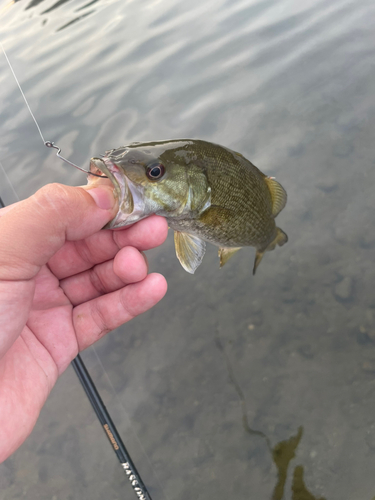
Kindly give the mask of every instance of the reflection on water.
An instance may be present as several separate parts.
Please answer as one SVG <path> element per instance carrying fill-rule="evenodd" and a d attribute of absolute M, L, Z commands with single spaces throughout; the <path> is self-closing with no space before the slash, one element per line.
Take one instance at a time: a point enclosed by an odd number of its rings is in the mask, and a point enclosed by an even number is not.
<path fill-rule="evenodd" d="M 374 500 L 373 471 L 375 467 L 375 383 L 374 215 L 375 198 L 374 139 L 375 131 L 374 2 L 296 0 L 201 0 L 115 1 L 37 1 L 2 4 L 0 36 L 46 139 L 55 141 L 72 162 L 86 167 L 90 157 L 131 142 L 189 137 L 204 139 L 239 151 L 268 175 L 275 175 L 288 192 L 288 205 L 279 218 L 291 241 L 282 252 L 271 252 L 256 278 L 251 277 L 252 249 L 243 250 L 219 272 L 215 249 L 208 249 L 204 264 L 194 276 L 187 276 L 175 259 L 172 238 L 148 255 L 151 269 L 166 274 L 170 292 L 157 308 L 102 340 L 96 348 L 101 366 L 91 350 L 82 353 L 132 456 L 156 500 L 226 499 L 293 500 Z M 0 499 L 52 500 L 119 498 L 132 495 L 72 372 L 69 368 L 60 380 L 28 441 L 0 469 Z M 3 57 L 0 57 L 0 160 L 20 198 L 27 196 L 47 182 L 86 183 L 85 176 L 63 165 L 42 144 Z M 0 180 L 0 190 L 11 191 Z"/>
<path fill-rule="evenodd" d="M 74 18 L 56 30 L 57 32 L 62 30 L 74 24 L 97 11 L 93 10 L 88 11 Z M 49 13 L 57 9 L 72 0 L 58 0 L 58 1 L 39 14 L 44 15 Z M 74 12 L 79 12 L 99 2 L 99 0 L 92 0 L 84 5 L 74 9 Z M 30 8 L 36 7 L 46 0 L 33 0 L 26 6 L 25 10 L 32 9 Z M 11 3 L 15 3 L 15 1 L 21 1 L 19 0 L 15 0 Z M 42 21 L 45 25 L 46 20 Z"/>
<path fill-rule="evenodd" d="M 325 498 L 321 497 L 318 498 L 312 495 L 307 489 L 305 485 L 303 477 L 304 473 L 304 470 L 302 466 L 296 466 L 294 471 L 292 489 L 292 500 L 325 500 Z"/>
<path fill-rule="evenodd" d="M 45 10 L 41 12 L 42 15 L 51 12 L 56 9 L 68 2 L 70 2 L 70 0 L 58 0 L 57 2 L 52 5 L 52 6 Z"/>
<path fill-rule="evenodd" d="M 284 497 L 285 482 L 286 483 L 289 464 L 294 457 L 304 429 L 300 427 L 296 436 L 291 437 L 290 439 L 279 443 L 272 450 L 273 459 L 278 470 L 278 481 L 273 493 L 272 500 L 282 500 Z M 291 487 L 292 493 L 292 500 L 326 500 L 322 497 L 318 498 L 312 495 L 308 490 L 303 480 L 304 470 L 303 466 L 295 466 L 293 474 L 293 478 Z"/>
<path fill-rule="evenodd" d="M 57 29 L 57 31 L 60 31 L 83 19 L 88 16 L 94 12 L 95 12 L 93 9 L 92 11 L 86 12 L 86 13 L 79 16 Z"/>
<path fill-rule="evenodd" d="M 235 377 L 233 368 L 218 335 L 216 335 L 215 342 L 224 357 L 230 380 L 234 387 L 241 403 L 242 415 L 242 421 L 244 429 L 250 436 L 259 436 L 264 439 L 266 443 L 278 472 L 278 480 L 272 495 L 272 500 L 281 500 L 285 498 L 285 485 L 287 480 L 288 468 L 291 461 L 295 457 L 297 448 L 303 435 L 303 426 L 299 428 L 297 434 L 288 439 L 277 443 L 272 449 L 269 438 L 263 432 L 251 429 L 248 420 L 248 412 L 246 403 L 243 392 Z M 322 497 L 318 499 L 309 492 L 305 485 L 303 478 L 303 466 L 296 466 L 294 470 L 292 486 L 291 487 L 293 494 L 292 500 L 326 500 Z"/>

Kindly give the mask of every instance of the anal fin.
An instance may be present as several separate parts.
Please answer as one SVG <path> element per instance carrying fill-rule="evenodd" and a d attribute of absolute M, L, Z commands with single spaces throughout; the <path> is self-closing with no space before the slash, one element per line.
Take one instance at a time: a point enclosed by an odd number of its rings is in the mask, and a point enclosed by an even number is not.
<path fill-rule="evenodd" d="M 224 265 L 236 252 L 242 248 L 243 247 L 228 248 L 220 247 L 218 253 L 220 260 L 220 268 L 224 266 Z"/>

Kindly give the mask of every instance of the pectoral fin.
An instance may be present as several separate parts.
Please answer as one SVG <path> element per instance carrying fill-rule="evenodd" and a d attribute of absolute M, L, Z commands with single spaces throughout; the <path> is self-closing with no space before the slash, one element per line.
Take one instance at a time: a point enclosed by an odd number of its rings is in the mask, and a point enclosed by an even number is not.
<path fill-rule="evenodd" d="M 275 218 L 285 206 L 287 201 L 287 194 L 283 187 L 272 177 L 266 177 L 265 180 L 271 195 L 272 201 L 272 214 Z"/>
<path fill-rule="evenodd" d="M 253 275 L 255 275 L 256 270 L 260 263 L 263 257 L 265 252 L 273 250 L 276 246 L 276 245 L 283 246 L 288 240 L 288 236 L 281 229 L 277 227 L 276 230 L 277 230 L 277 234 L 275 238 L 263 251 L 257 250 L 256 253 L 253 270 Z"/>
<path fill-rule="evenodd" d="M 206 247 L 205 242 L 196 236 L 181 232 L 175 231 L 174 234 L 174 238 L 176 253 L 177 257 L 181 264 L 184 269 L 193 275 L 195 271 L 201 263 L 204 256 Z"/>
<path fill-rule="evenodd" d="M 219 248 L 218 254 L 220 259 L 220 267 L 223 267 L 226 262 L 239 250 L 241 249 L 241 247 L 231 248 L 227 248 L 221 247 L 223 248 Z"/>

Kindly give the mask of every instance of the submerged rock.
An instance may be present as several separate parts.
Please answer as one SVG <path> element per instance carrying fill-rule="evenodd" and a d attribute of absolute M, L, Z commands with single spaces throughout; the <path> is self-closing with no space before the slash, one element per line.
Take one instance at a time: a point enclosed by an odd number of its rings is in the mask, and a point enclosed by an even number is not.
<path fill-rule="evenodd" d="M 344 277 L 340 282 L 335 285 L 333 293 L 336 299 L 340 302 L 347 302 L 353 299 L 354 286 L 353 279 L 350 277 Z"/>

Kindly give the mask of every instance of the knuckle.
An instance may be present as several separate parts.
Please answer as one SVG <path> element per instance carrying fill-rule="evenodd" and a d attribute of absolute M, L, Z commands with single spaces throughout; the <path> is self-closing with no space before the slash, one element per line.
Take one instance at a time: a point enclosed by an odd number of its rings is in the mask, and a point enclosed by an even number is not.
<path fill-rule="evenodd" d="M 91 283 L 93 287 L 99 295 L 103 295 L 103 294 L 107 293 L 106 287 L 98 273 L 95 267 L 90 270 L 89 271 L 89 278 Z"/>
<path fill-rule="evenodd" d="M 97 327 L 98 335 L 98 337 L 102 337 L 108 333 L 113 329 L 111 328 L 110 328 L 108 324 L 105 316 L 105 312 L 102 310 L 100 306 L 96 306 L 94 310 L 92 316 L 95 323 Z"/>
<path fill-rule="evenodd" d="M 118 250 L 120 250 L 124 245 L 121 244 L 120 237 L 120 231 L 111 231 L 112 239 L 114 243 L 117 247 Z"/>
<path fill-rule="evenodd" d="M 42 196 L 50 198 L 51 197 L 64 199 L 68 197 L 68 193 L 69 187 L 58 183 L 52 183 L 44 186 L 36 193 Z"/>
<path fill-rule="evenodd" d="M 71 197 L 70 188 L 61 184 L 56 183 L 52 183 L 42 187 L 35 195 L 36 199 L 42 206 L 46 206 L 50 208 L 61 210 L 67 207 L 71 204 Z"/>
<path fill-rule="evenodd" d="M 140 314 L 136 309 L 138 308 L 132 302 L 132 301 L 126 292 L 126 288 L 124 291 L 125 293 L 120 294 L 120 303 L 122 307 L 124 313 L 126 313 L 126 318 L 127 316 L 126 322 L 132 319 L 133 319 Z"/>
<path fill-rule="evenodd" d="M 90 264 L 92 263 L 92 257 L 90 249 L 88 244 L 86 240 L 81 240 L 74 242 L 75 247 L 78 255 L 79 255 L 83 262 Z"/>

